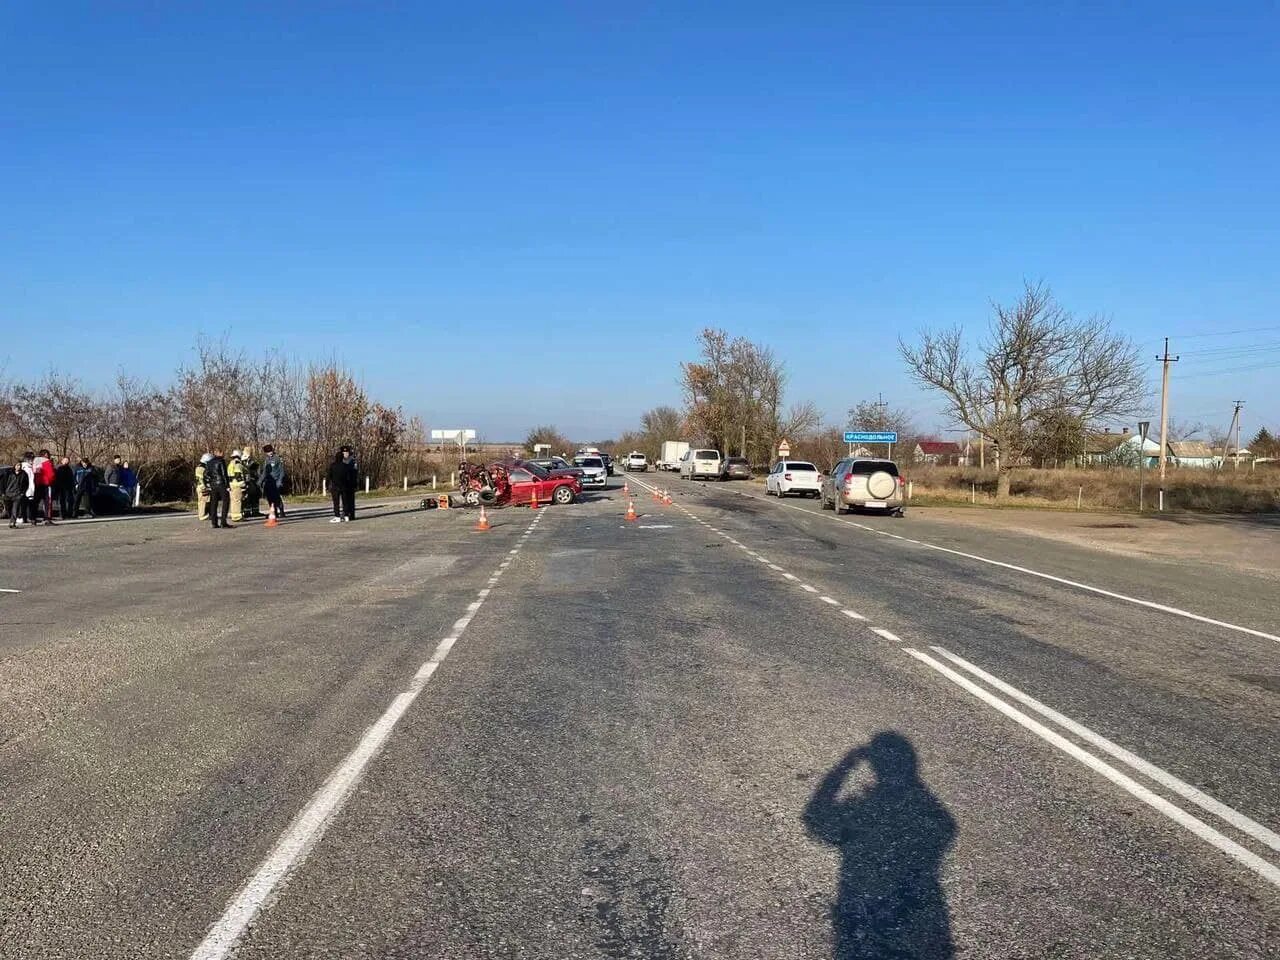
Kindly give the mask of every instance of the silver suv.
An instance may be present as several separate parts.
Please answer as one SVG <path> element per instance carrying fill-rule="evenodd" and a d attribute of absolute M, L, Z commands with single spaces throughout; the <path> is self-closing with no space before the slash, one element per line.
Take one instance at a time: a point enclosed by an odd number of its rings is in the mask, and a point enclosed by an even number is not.
<path fill-rule="evenodd" d="M 895 463 L 889 460 L 866 458 L 847 458 L 838 462 L 831 472 L 823 480 L 820 496 L 822 508 L 832 507 L 839 516 L 850 506 L 883 511 L 899 517 L 905 516 L 905 484 Z"/>

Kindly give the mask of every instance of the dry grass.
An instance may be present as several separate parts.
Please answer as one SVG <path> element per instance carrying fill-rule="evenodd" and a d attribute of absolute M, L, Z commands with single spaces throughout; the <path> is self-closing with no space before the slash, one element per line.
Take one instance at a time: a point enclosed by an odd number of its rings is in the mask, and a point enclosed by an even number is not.
<path fill-rule="evenodd" d="M 1083 509 L 1136 511 L 1139 495 L 1139 479 L 1137 469 L 1026 469 L 1014 470 L 1009 501 L 1003 506 L 1076 509 L 1078 500 Z M 1269 465 L 1252 470 L 1169 469 L 1165 485 L 1167 510 L 1219 513 L 1259 513 L 1280 511 L 1280 465 Z M 905 468 L 904 473 L 913 484 L 913 502 L 919 504 L 964 504 L 995 505 L 996 473 L 992 470 L 983 471 L 973 468 L 918 466 Z M 1159 484 L 1157 471 L 1146 471 L 1146 501 L 1148 509 L 1154 509 Z"/>

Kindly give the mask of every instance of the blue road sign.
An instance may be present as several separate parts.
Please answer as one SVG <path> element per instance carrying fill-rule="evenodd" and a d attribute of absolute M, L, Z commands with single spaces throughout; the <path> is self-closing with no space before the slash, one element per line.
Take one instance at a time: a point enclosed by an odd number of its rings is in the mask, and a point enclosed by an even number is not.
<path fill-rule="evenodd" d="M 869 432 L 847 431 L 844 434 L 844 442 L 849 443 L 895 443 L 899 440 L 897 433 L 893 431 L 885 432 Z"/>

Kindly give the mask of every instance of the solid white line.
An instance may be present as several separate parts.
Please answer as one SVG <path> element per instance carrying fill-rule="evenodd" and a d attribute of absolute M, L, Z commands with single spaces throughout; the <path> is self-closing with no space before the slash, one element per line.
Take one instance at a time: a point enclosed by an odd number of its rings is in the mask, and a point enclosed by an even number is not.
<path fill-rule="evenodd" d="M 848 608 L 842 608 L 841 613 L 850 618 L 856 620 L 865 620 L 866 617 Z"/>
<path fill-rule="evenodd" d="M 1209 617 L 1168 605 L 1124 594 L 1006 562 L 938 545 L 922 540 L 916 540 L 917 544 L 923 547 L 1018 572 L 1162 612 L 1264 639 L 1280 642 L 1280 635 Z M 865 525 L 837 517 L 840 522 L 888 536 L 898 536 Z M 779 505 L 811 516 L 816 515 L 815 511 L 789 504 Z M 764 499 L 753 495 L 744 494 L 758 500 Z"/>
<path fill-rule="evenodd" d="M 1096 757 L 934 658 L 918 650 L 905 648 L 906 653 L 927 665 L 982 701 L 1084 765 L 1093 770 L 1197 836 L 1252 870 L 1275 886 L 1280 887 L 1280 868 L 1259 856 L 1147 788 L 1116 768 Z"/>
<path fill-rule="evenodd" d="M 940 646 L 934 645 L 932 649 L 990 685 L 1131 767 L 1173 792 L 1192 802 L 1276 851 L 1280 852 L 1280 835 L 1241 813 L 1079 723 L 1049 707 L 1027 694 Z"/>
<path fill-rule="evenodd" d="M 872 628 L 872 631 L 883 638 L 892 642 L 901 643 L 901 639 L 891 632 L 882 628 Z"/>
<path fill-rule="evenodd" d="M 7 593 L 16 594 L 22 592 L 18 589 L 6 588 L 0 588 L 0 593 Z"/>
<path fill-rule="evenodd" d="M 462 634 L 472 618 L 473 613 L 459 619 L 451 632 L 439 641 L 431 657 L 421 665 L 406 688 L 394 698 L 382 715 L 367 729 L 356 746 L 332 772 L 276 843 L 266 858 L 227 906 L 222 915 L 191 954 L 191 960 L 225 960 L 230 957 L 247 928 L 270 901 L 279 885 L 301 864 L 324 834 L 333 817 L 341 810 L 362 778 L 368 765 L 380 752 L 390 734 Z M 483 599 L 467 607 L 479 609 Z"/>

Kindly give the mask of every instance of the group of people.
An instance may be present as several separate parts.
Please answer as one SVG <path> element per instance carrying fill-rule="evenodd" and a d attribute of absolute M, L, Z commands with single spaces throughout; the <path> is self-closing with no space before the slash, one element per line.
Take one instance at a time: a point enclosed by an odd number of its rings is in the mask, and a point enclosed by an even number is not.
<path fill-rule="evenodd" d="M 246 451 L 233 450 L 229 462 L 220 448 L 202 455 L 195 469 L 196 492 L 200 519 L 209 518 L 214 529 L 229 527 L 228 517 L 238 522 L 246 511 L 255 515 L 259 512 L 258 501 L 264 496 L 277 519 L 286 516 L 282 497 L 286 476 L 284 462 L 271 444 L 263 446 L 264 460 L 260 467 Z"/>
<path fill-rule="evenodd" d="M 0 468 L 0 497 L 10 528 L 24 526 L 55 525 L 55 503 L 61 520 L 75 519 L 83 513 L 95 517 L 93 501 L 99 486 L 97 470 L 88 458 L 81 458 L 76 466 L 72 466 L 70 458 L 64 455 L 56 466 L 48 448 L 37 452 L 27 451 L 18 463 Z M 116 456 L 105 472 L 102 482 L 126 491 L 131 497 L 137 482 L 136 476 L 122 457 Z"/>
<path fill-rule="evenodd" d="M 260 467 L 239 450 L 233 450 L 229 462 L 220 448 L 202 455 L 195 474 L 200 519 L 208 518 L 214 529 L 230 528 L 228 518 L 239 519 L 247 511 L 255 514 L 258 495 L 265 498 L 275 517 L 282 520 L 286 515 L 283 499 L 286 477 L 284 461 L 269 443 L 263 447 L 264 459 Z M 327 486 L 332 498 L 333 512 L 332 523 L 349 522 L 355 520 L 355 498 L 359 477 L 359 470 L 351 447 L 343 445 L 337 452 L 326 474 Z"/>

